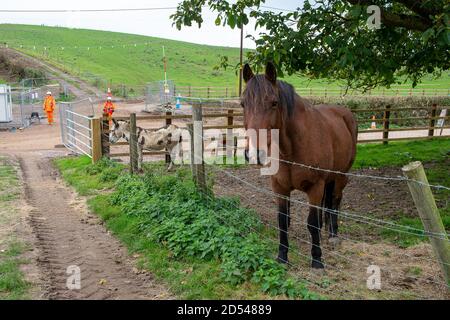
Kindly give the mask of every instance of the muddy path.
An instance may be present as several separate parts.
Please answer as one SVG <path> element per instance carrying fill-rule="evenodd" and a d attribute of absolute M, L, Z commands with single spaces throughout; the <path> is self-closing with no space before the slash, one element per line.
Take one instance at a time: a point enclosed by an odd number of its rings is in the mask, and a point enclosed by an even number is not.
<path fill-rule="evenodd" d="M 143 273 L 135 268 L 133 261 L 129 258 L 125 249 L 105 228 L 97 217 L 89 213 L 84 200 L 76 197 L 72 190 L 64 185 L 52 163 L 51 158 L 40 152 L 18 154 L 24 178 L 26 198 L 31 210 L 29 217 L 29 222 L 37 240 L 35 245 L 39 253 L 37 263 L 42 273 L 43 297 L 50 299 L 166 299 L 171 297 L 166 289 L 152 278 L 151 274 Z M 80 290 L 69 290 L 67 286 L 67 280 L 70 275 L 66 269 L 72 265 L 80 268 Z"/>

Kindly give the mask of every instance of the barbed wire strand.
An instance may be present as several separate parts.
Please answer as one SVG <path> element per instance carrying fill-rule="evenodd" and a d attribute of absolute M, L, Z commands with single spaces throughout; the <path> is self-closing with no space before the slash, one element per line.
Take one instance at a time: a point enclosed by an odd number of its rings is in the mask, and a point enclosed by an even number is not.
<path fill-rule="evenodd" d="M 440 189 L 450 190 L 450 187 L 439 185 L 428 184 L 423 182 L 408 178 L 399 176 L 395 177 L 379 176 L 362 174 L 358 174 L 349 172 L 344 172 L 316 167 L 300 163 L 276 158 L 272 157 L 267 157 L 273 160 L 278 161 L 289 164 L 303 167 L 308 169 L 330 173 L 360 178 L 366 178 L 382 180 L 400 181 L 413 182 L 421 185 L 428 186 L 433 188 Z"/>
<path fill-rule="evenodd" d="M 336 270 L 341 273 L 345 274 L 354 280 L 355 284 L 361 285 L 361 280 L 353 275 L 338 267 L 322 262 L 325 267 Z M 312 256 L 307 256 L 297 251 L 291 250 L 294 255 L 299 255 L 306 258 L 310 261 L 312 260 Z M 265 238 L 268 240 L 287 249 L 290 248 L 271 238 Z M 417 298 L 425 299 L 429 299 L 431 298 L 422 296 L 413 293 L 411 294 Z M 298 238 L 299 237 L 294 237 L 308 244 L 313 245 L 312 243 L 306 240 Z M 249 226 L 245 226 L 253 231 L 257 232 L 259 231 Z M 210 199 L 214 199 L 209 195 L 205 193 L 201 193 Z M 262 221 L 258 219 L 258 221 L 262 223 L 265 227 L 270 227 Z M 237 209 L 241 209 L 234 204 L 230 200 L 230 204 L 231 204 Z M 322 250 L 333 253 L 331 251 L 324 248 Z M 279 228 L 275 227 L 277 230 L 281 230 Z M 397 289 L 392 288 L 395 292 Z M 364 269 L 368 267 L 364 265 Z M 223 222 L 227 223 L 224 219 Z M 343 257 L 348 260 L 349 258 Z M 386 299 L 388 298 L 383 298 Z"/>
<path fill-rule="evenodd" d="M 317 229 L 321 233 L 322 228 L 312 225 L 311 225 L 306 222 L 301 221 L 300 216 L 299 219 L 293 219 L 291 211 L 291 215 L 278 211 L 276 213 L 284 215 L 291 219 L 293 223 Z M 239 197 L 244 198 L 251 202 L 253 207 L 254 206 L 264 209 L 268 209 L 262 205 L 258 204 L 248 197 L 240 193 Z M 360 244 L 367 245 L 367 243 L 351 239 L 344 236 L 340 232 L 339 238 L 352 242 Z M 423 260 L 423 261 L 436 263 L 436 261 L 432 259 L 428 259 L 424 258 L 411 256 L 404 253 L 400 253 L 410 258 Z M 449 285 L 443 282 L 437 281 L 430 281 L 436 284 L 443 286 L 448 287 Z M 325 248 L 321 249 L 335 255 L 335 252 L 331 250 Z M 306 240 L 294 235 L 293 237 L 303 242 Z M 366 252 L 366 254 L 370 256 L 376 258 L 380 258 L 377 256 Z M 271 224 L 271 226 L 279 231 L 282 231 L 276 226 Z M 429 273 L 424 274 L 428 276 L 433 277 L 435 276 Z M 340 256 L 345 259 L 348 260 L 348 258 L 344 256 Z M 316 246 L 310 242 L 306 243 Z M 392 270 L 388 267 L 386 266 L 387 269 Z M 295 215 L 298 216 L 298 214 Z"/>
<path fill-rule="evenodd" d="M 332 210 L 324 207 L 313 205 L 309 203 L 281 195 L 274 192 L 270 190 L 255 186 L 247 181 L 241 178 L 236 176 L 225 170 L 219 169 L 220 170 L 227 175 L 248 185 L 254 189 L 259 191 L 270 195 L 297 203 L 306 206 L 322 210 L 331 214 L 336 214 L 347 217 L 350 219 L 354 219 L 357 221 L 368 223 L 378 227 L 382 227 L 394 231 L 411 234 L 412 235 L 426 237 L 432 237 L 443 240 L 449 241 L 448 234 L 435 233 L 426 231 L 421 229 L 417 229 L 412 227 L 398 224 L 391 222 L 369 217 L 350 213 L 344 211 Z M 413 231 L 417 232 L 415 233 L 409 231 L 396 229 L 384 226 L 381 224 L 389 225 L 395 227 L 404 228 Z"/>

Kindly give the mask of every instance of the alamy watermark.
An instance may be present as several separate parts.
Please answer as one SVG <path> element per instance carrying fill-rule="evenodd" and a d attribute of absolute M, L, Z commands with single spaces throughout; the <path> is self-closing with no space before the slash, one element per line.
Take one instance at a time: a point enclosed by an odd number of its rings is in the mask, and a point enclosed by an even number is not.
<path fill-rule="evenodd" d="M 366 12 L 371 15 L 367 18 L 367 22 L 368 28 L 373 30 L 376 29 L 380 29 L 381 27 L 381 10 L 379 6 L 375 5 L 371 5 L 367 7 L 367 11 Z"/>
<path fill-rule="evenodd" d="M 66 274 L 69 275 L 66 281 L 66 285 L 69 290 L 80 290 L 81 288 L 81 271 L 80 267 L 75 265 L 70 265 L 72 266 L 68 266 L 66 270 Z"/>
<path fill-rule="evenodd" d="M 381 270 L 379 266 L 375 265 L 369 265 L 367 269 L 367 273 L 369 276 L 367 279 L 367 288 L 370 290 L 381 290 Z"/>

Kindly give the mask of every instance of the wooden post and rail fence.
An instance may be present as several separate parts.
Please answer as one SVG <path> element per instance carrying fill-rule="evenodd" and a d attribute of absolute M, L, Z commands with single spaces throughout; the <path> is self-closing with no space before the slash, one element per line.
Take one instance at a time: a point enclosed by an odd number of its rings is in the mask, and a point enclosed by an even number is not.
<path fill-rule="evenodd" d="M 356 116 L 359 127 L 367 125 L 369 127 L 370 122 L 374 122 L 383 128 L 367 129 L 359 130 L 359 134 L 370 134 L 381 133 L 381 137 L 367 137 L 358 141 L 358 143 L 366 143 L 381 142 L 384 144 L 393 141 L 428 139 L 436 137 L 450 137 L 448 136 L 436 136 L 434 131 L 438 130 L 449 129 L 450 125 L 444 123 L 437 125 L 439 118 L 442 122 L 450 119 L 450 116 L 437 116 L 438 109 L 443 109 L 434 104 L 429 108 L 419 107 L 397 108 L 392 108 L 389 104 L 385 108 L 371 109 L 358 109 L 352 111 Z M 236 136 L 233 142 L 229 141 L 232 136 L 233 129 L 244 129 L 242 122 L 243 114 L 242 110 L 230 109 L 226 112 L 214 113 L 202 113 L 203 120 L 225 118 L 225 124 L 204 125 L 203 129 L 206 130 L 216 129 L 225 131 L 222 135 L 221 145 L 234 145 L 234 155 L 236 155 L 237 143 Z M 92 126 L 93 138 L 93 150 L 95 161 L 98 161 L 102 156 L 110 158 L 119 157 L 126 157 L 130 155 L 130 152 L 125 152 L 115 153 L 111 151 L 112 146 L 109 142 L 109 121 L 105 114 L 103 118 L 93 119 Z M 137 116 L 133 114 L 127 117 L 115 117 L 116 120 L 136 121 L 136 126 L 139 126 L 139 122 L 144 120 L 163 121 L 164 125 L 172 124 L 174 120 L 192 120 L 197 108 L 194 104 L 192 114 L 174 114 L 169 111 L 162 115 L 155 115 Z M 393 113 L 403 112 L 423 109 L 428 115 L 410 117 L 392 117 Z M 391 133 L 405 131 L 411 132 L 416 131 L 426 131 L 426 135 L 406 137 L 392 137 Z M 410 122 L 417 121 L 421 121 L 424 125 L 402 127 L 398 125 L 394 128 L 392 124 L 399 124 L 406 121 Z M 170 160 L 170 156 L 163 151 L 146 151 L 143 155 L 165 155 L 167 164 Z M 382 117 L 371 119 L 371 116 L 375 113 L 382 113 Z M 128 145 L 128 142 L 119 142 L 113 146 L 119 146 Z M 359 114 L 363 114 L 362 118 L 358 119 Z M 230 157 L 229 153 L 225 156 Z"/>

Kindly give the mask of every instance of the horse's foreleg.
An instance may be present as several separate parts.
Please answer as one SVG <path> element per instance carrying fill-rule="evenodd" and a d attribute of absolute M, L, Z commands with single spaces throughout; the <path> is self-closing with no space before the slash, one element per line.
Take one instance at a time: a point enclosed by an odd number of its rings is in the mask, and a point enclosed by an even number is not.
<path fill-rule="evenodd" d="M 312 245 L 311 249 L 312 261 L 311 266 L 315 269 L 323 269 L 324 267 L 322 260 L 322 253 L 320 245 L 321 232 L 322 224 L 322 217 L 321 210 L 317 208 L 321 204 L 323 196 L 324 188 L 324 183 L 317 183 L 312 186 L 308 193 L 309 202 L 311 206 L 309 211 L 309 215 L 307 221 L 308 227 L 311 237 Z"/>
<path fill-rule="evenodd" d="M 279 236 L 280 240 L 279 247 L 279 251 L 277 260 L 281 263 L 288 263 L 288 252 L 289 246 L 288 237 L 289 215 L 289 200 L 282 198 L 278 198 L 278 214 Z"/>

